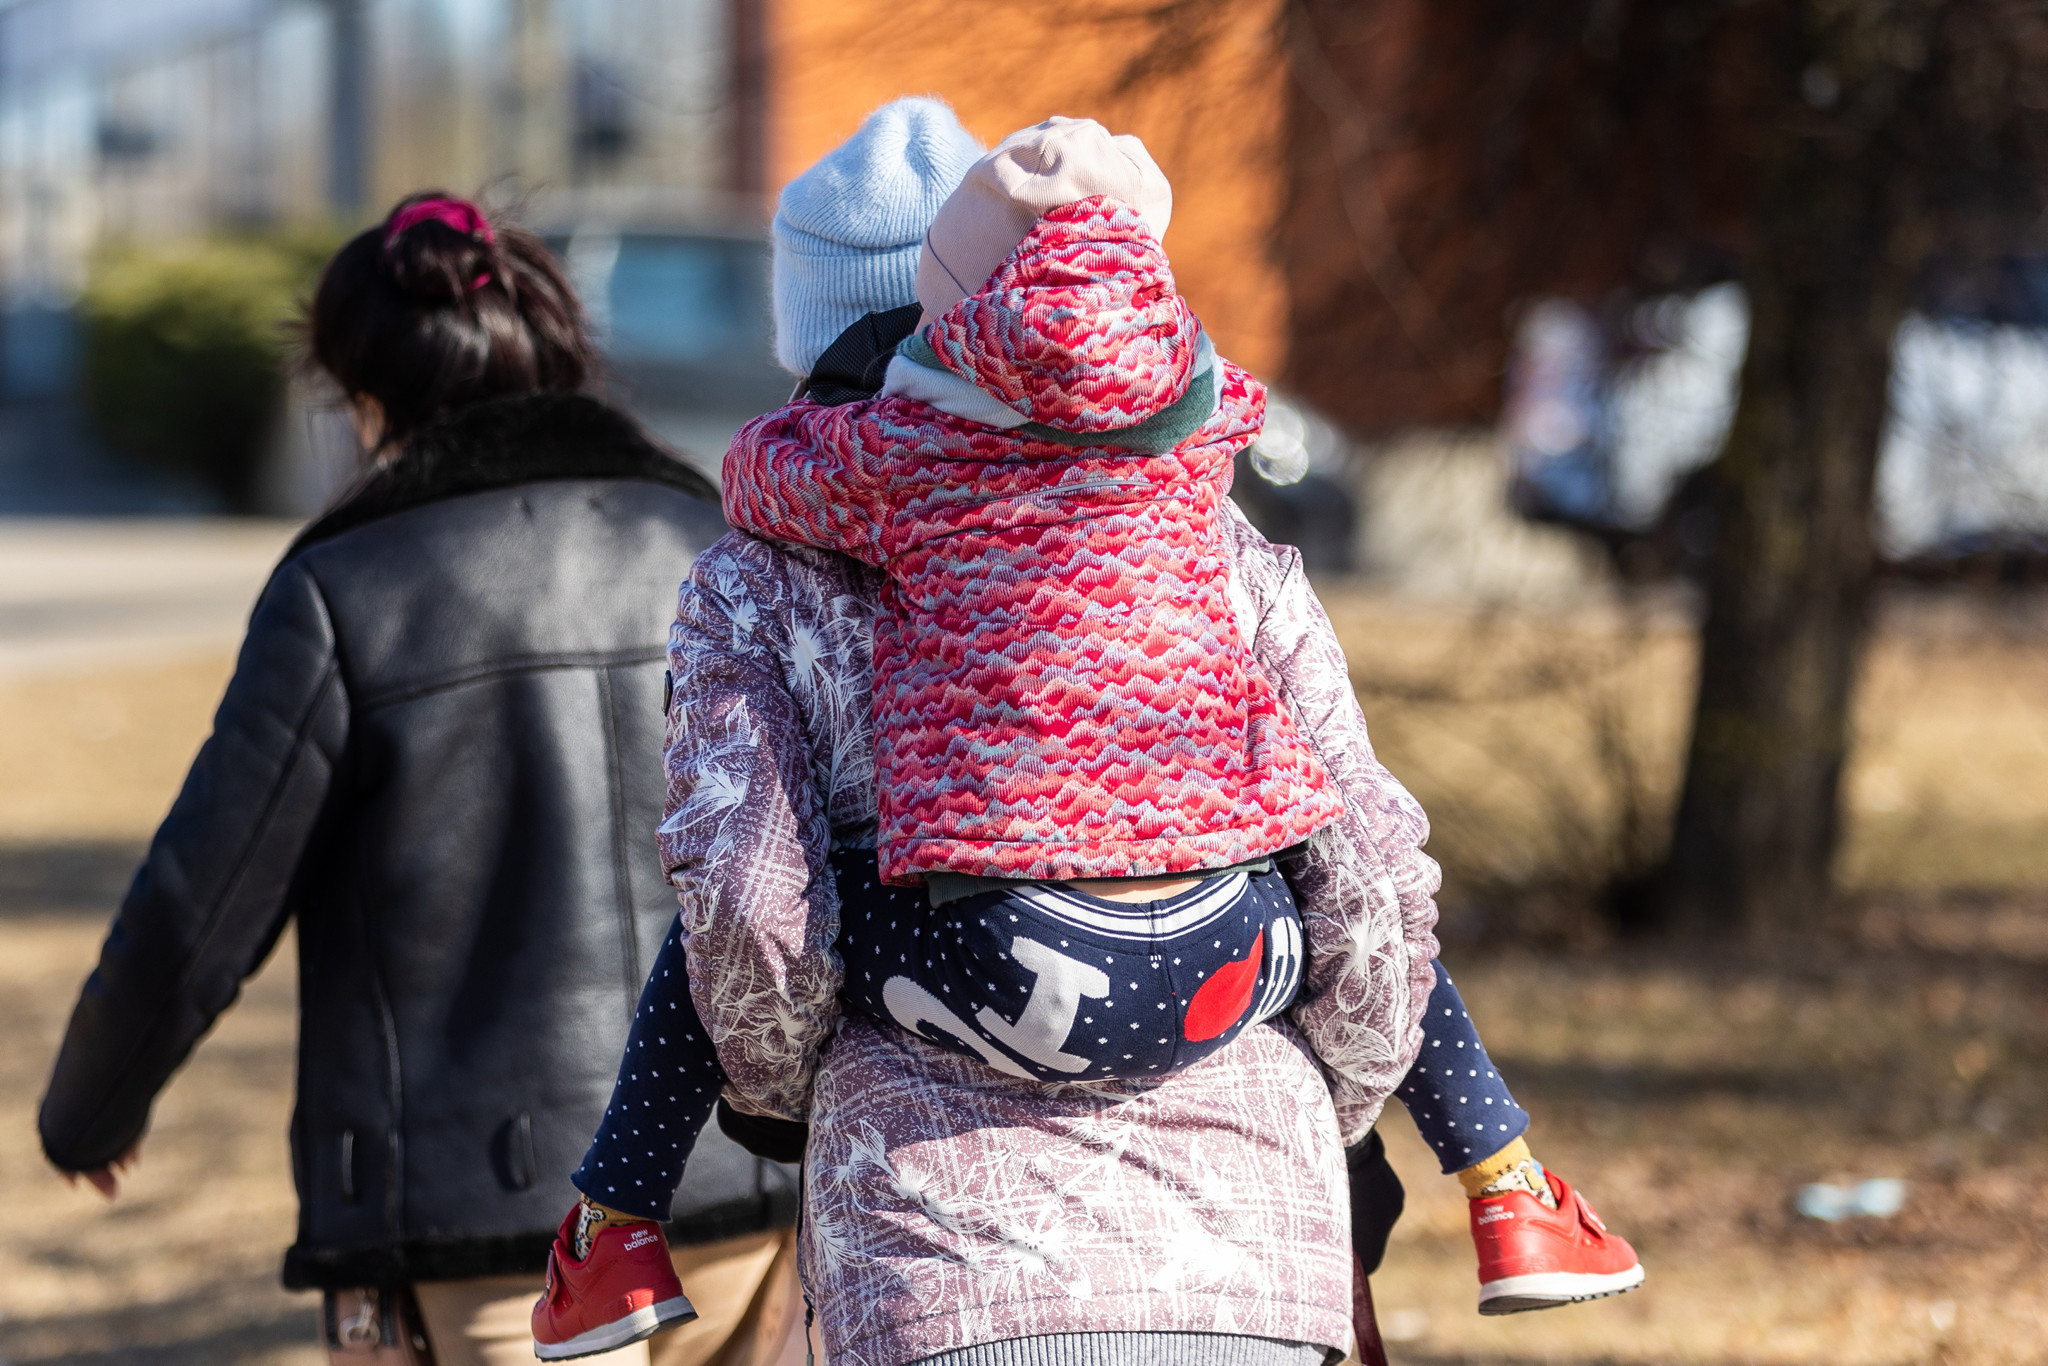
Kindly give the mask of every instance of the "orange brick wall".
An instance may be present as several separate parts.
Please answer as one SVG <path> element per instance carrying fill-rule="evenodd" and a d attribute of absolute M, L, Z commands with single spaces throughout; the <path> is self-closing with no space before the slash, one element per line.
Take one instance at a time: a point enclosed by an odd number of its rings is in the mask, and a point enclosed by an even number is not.
<path fill-rule="evenodd" d="M 1113 130 L 1139 134 L 1174 184 L 1175 208 L 1166 243 L 1179 283 L 1225 354 L 1262 376 L 1276 376 L 1285 358 L 1286 294 L 1272 243 L 1287 170 L 1280 152 L 1287 75 L 1275 47 L 1279 0 L 1197 0 L 1168 9 L 1151 0 L 1024 3 L 1020 0 L 767 0 L 768 157 L 771 192 L 855 130 L 866 113 L 900 94 L 932 94 L 947 100 L 985 144 L 1054 113 L 1097 118 Z"/>

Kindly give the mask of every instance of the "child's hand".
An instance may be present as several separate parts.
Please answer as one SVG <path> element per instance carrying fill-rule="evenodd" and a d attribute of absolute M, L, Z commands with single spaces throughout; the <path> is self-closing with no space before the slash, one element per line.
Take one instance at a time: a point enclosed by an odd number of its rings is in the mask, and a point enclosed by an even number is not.
<path fill-rule="evenodd" d="M 139 1138 L 129 1149 L 111 1162 L 99 1168 L 81 1172 L 66 1171 L 61 1173 L 68 1184 L 74 1186 L 82 1179 L 110 1201 L 118 1195 L 122 1178 L 139 1160 L 141 1142 Z"/>

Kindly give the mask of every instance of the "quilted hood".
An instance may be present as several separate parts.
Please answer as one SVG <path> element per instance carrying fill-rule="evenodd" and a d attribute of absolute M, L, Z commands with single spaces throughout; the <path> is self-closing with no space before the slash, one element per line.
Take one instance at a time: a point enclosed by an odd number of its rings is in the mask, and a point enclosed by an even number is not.
<path fill-rule="evenodd" d="M 1150 453 L 1173 449 L 1216 412 L 1218 393 L 1214 351 L 1187 302 L 1179 295 L 1163 247 L 1137 209 L 1105 196 L 1096 196 L 1046 212 L 978 292 L 962 299 L 901 344 L 884 391 L 919 398 L 955 415 L 1064 445 L 1121 447 Z"/>

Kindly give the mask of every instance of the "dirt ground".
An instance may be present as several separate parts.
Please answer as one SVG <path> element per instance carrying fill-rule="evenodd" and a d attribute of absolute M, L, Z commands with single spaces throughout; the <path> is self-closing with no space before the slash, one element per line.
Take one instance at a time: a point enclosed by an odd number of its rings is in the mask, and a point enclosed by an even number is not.
<path fill-rule="evenodd" d="M 1449 961 L 1517 1095 L 1536 1117 L 1531 1142 L 1643 1251 L 1650 1283 L 1623 1299 L 1519 1318 L 1480 1320 L 1462 1200 L 1393 1106 L 1385 1125 L 1410 1201 L 1375 1289 L 1396 1360 L 1410 1366 L 1659 1363 L 2004 1363 L 2048 1361 L 2048 1138 L 2048 720 L 2048 650 L 2035 630 L 1910 604 L 1889 617 L 1858 724 L 1867 740 L 1851 782 L 1852 914 L 1774 952 L 1682 958 L 1600 938 L 1522 934 L 1502 887 L 1583 864 L 1588 843 L 1619 848 L 1629 800 L 1653 812 L 1675 768 L 1687 647 L 1672 621 L 1449 619 L 1361 593 L 1329 593 L 1386 759 L 1432 806 L 1440 856 L 1478 868 L 1448 899 Z M 34 1107 L 70 1006 L 136 855 L 202 736 L 230 660 L 220 652 L 0 681 L 0 1069 L 0 1362 L 312 1363 L 312 1304 L 275 1284 L 294 1214 L 285 1155 L 294 1022 L 288 941 L 165 1094 L 132 1186 L 114 1206 L 51 1175 L 34 1142 Z M 1824 1226 L 1790 1212 L 1802 1181 L 1904 1177 L 1911 1193 L 1898 1217 Z M 1634 757 L 1618 767 L 1602 726 Z"/>

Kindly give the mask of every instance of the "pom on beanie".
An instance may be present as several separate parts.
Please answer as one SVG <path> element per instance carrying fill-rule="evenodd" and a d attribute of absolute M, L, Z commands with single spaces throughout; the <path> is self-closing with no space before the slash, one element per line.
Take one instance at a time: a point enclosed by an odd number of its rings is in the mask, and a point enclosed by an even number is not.
<path fill-rule="evenodd" d="M 861 316 L 914 303 L 921 243 L 937 212 L 983 150 L 946 104 L 934 98 L 901 98 L 873 112 L 854 135 L 792 181 L 783 189 L 773 223 L 772 297 L 777 361 L 794 374 L 807 375 L 828 345 Z"/>
<path fill-rule="evenodd" d="M 1144 218 L 1156 237 L 1163 239 L 1172 213 L 1171 185 L 1136 135 L 1114 135 L 1094 120 L 1056 116 L 1010 135 L 967 170 L 961 185 L 931 220 L 916 275 L 916 296 L 928 321 L 981 288 L 1044 213 L 1100 194 L 1130 205 Z"/>

